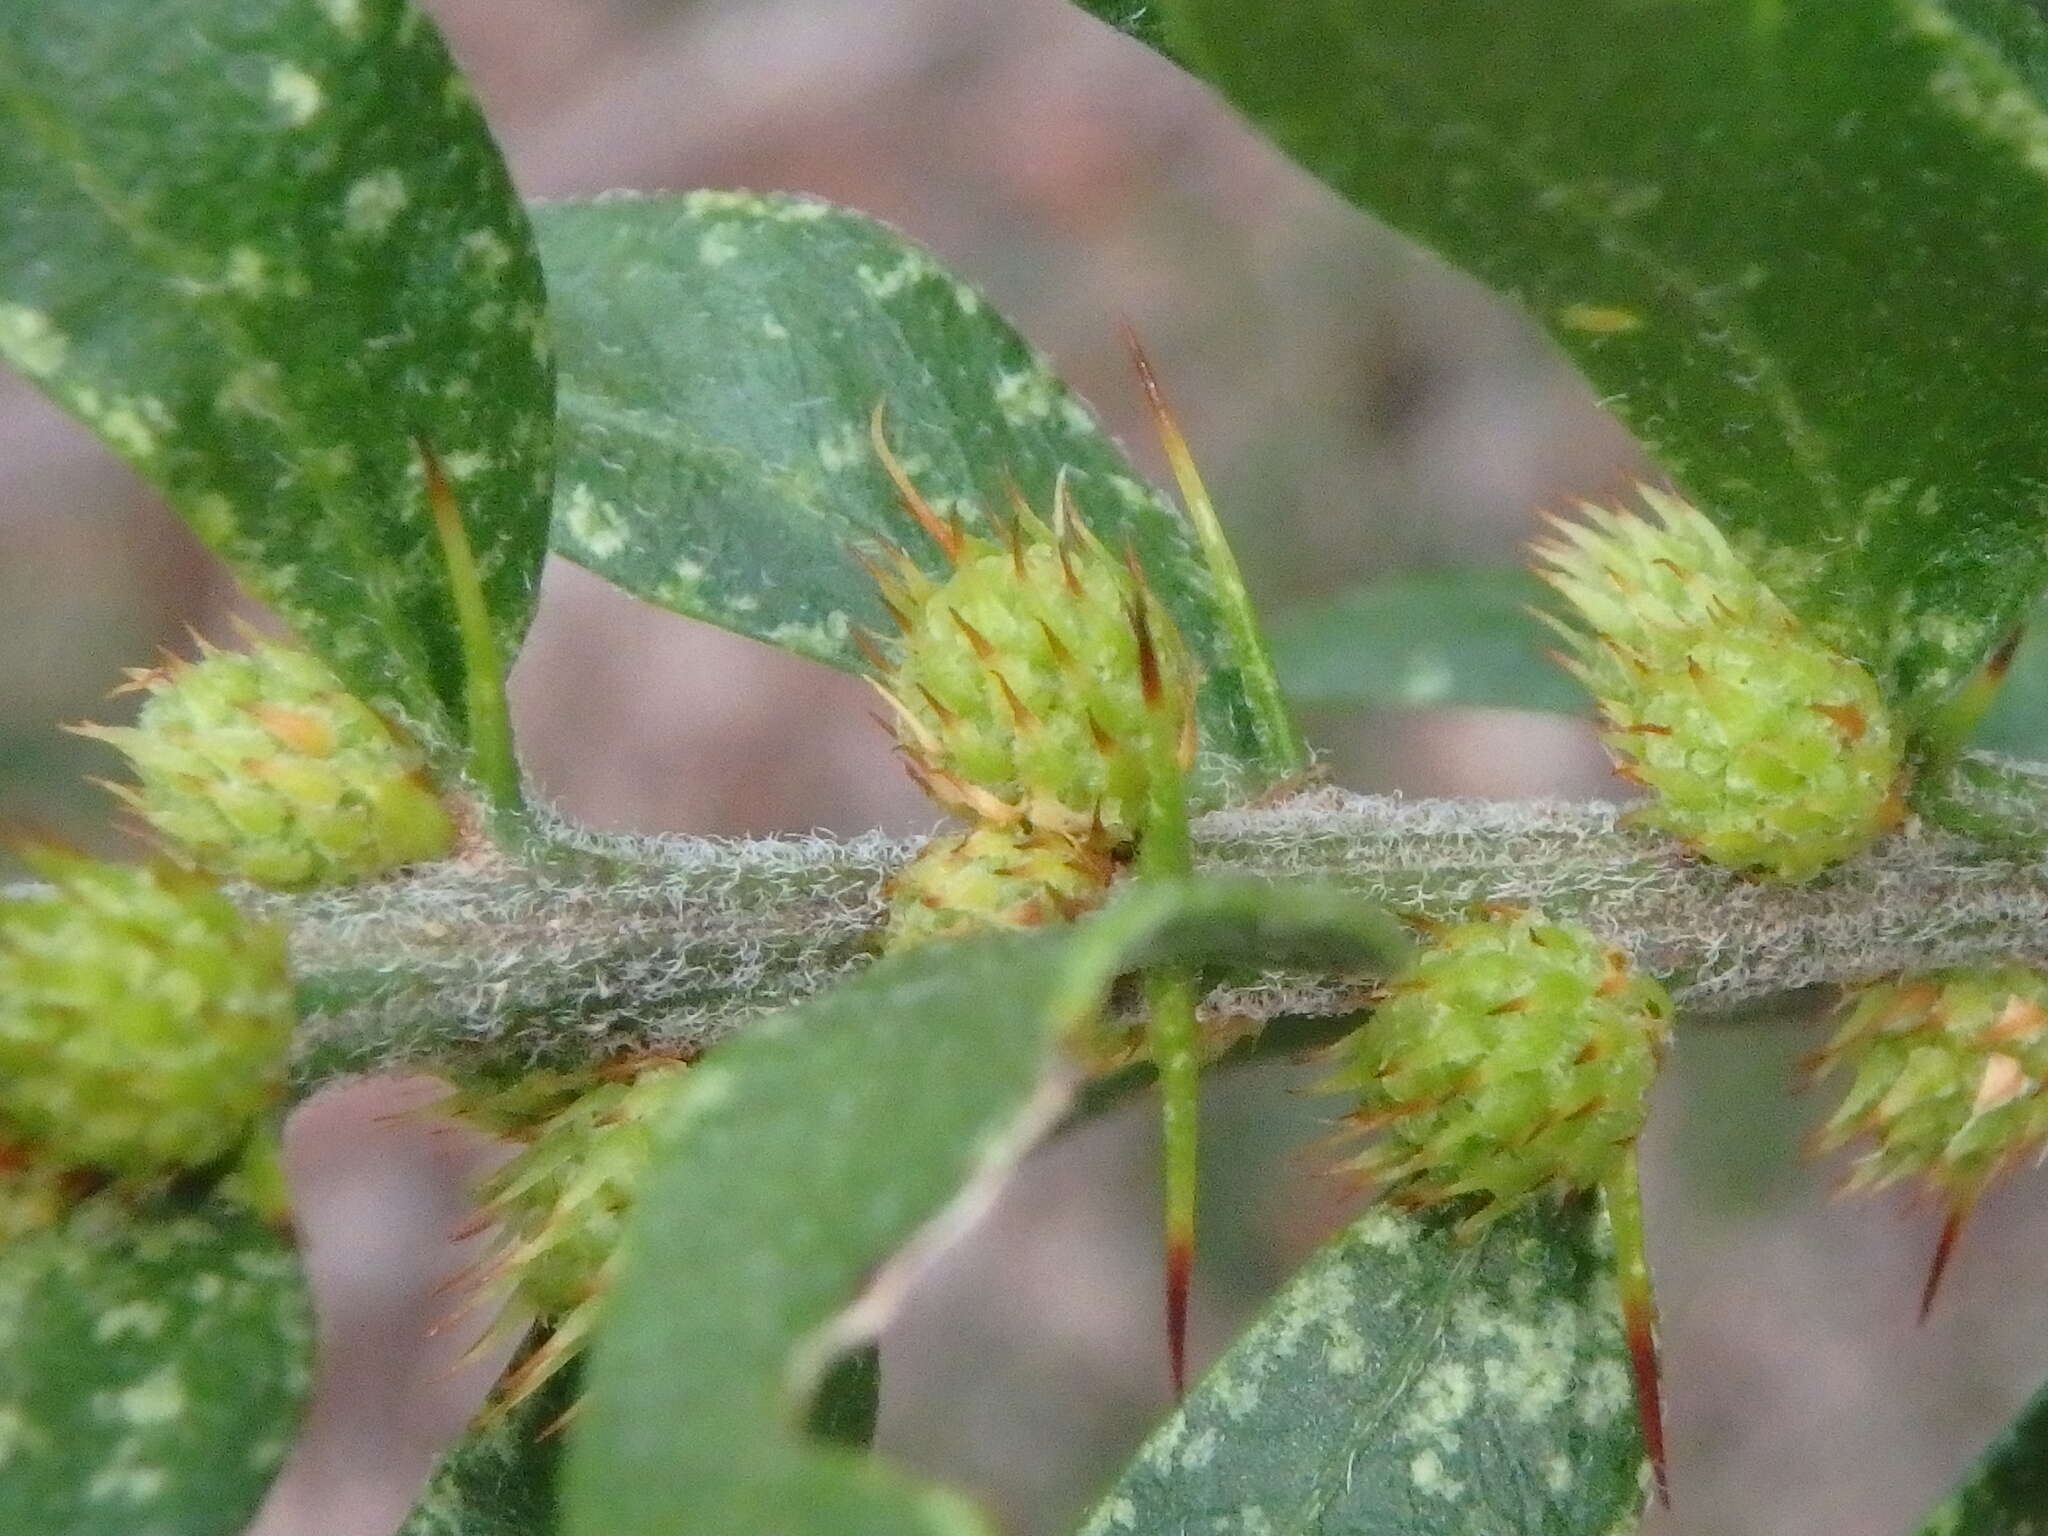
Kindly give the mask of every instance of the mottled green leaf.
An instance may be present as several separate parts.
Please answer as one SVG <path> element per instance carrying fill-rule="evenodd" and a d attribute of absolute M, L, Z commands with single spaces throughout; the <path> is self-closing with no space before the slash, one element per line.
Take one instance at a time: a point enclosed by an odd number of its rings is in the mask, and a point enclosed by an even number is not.
<path fill-rule="evenodd" d="M 81 1207 L 66 1224 L 0 1249 L 0 1531 L 75 1536 L 235 1536 L 250 1520 L 295 1436 L 310 1377 L 311 1319 L 298 1260 L 288 1237 L 238 1210 L 216 1206 L 188 1213 L 141 1217 L 105 1199 Z"/>
<path fill-rule="evenodd" d="M 2048 577 L 2048 308 L 2039 299 L 2048 252 L 2048 113 L 2030 82 L 2042 80 L 2042 25 L 2018 0 L 1775 0 L 1482 0 L 1458 6 L 1403 0 L 1368 5 L 1265 0 L 1157 0 L 1169 48 L 1338 190 L 1522 302 L 1574 358 L 1607 404 L 1740 541 L 1766 579 L 1839 646 L 1871 664 L 1914 719 L 1924 719 L 2039 595 Z M 1112 21 L 1126 8 L 1095 0 Z"/>
<path fill-rule="evenodd" d="M 396 1536 L 549 1536 L 556 1528 L 557 1483 L 563 1442 L 558 1423 L 580 1394 L 580 1368 L 574 1363 L 552 1376 L 532 1395 L 504 1408 L 494 1404 L 437 1463 L 417 1504 Z"/>
<path fill-rule="evenodd" d="M 403 0 L 42 0 L 0 7 L 0 353 L 119 451 L 362 695 L 402 708 L 424 729 L 461 738 L 464 688 L 451 599 L 423 500 L 415 436 L 439 453 L 459 494 L 494 618 L 509 649 L 524 630 L 544 549 L 552 460 L 552 385 L 539 272 L 524 217 L 475 102 L 430 23 Z"/>
<path fill-rule="evenodd" d="M 1966 836 L 2018 858 L 2037 858 L 2048 851 L 2048 818 L 2042 810 L 2048 803 L 2048 765 L 1971 751 L 1948 761 L 1931 764 L 1914 787 L 1913 808 L 1929 824 Z"/>
<path fill-rule="evenodd" d="M 1286 695 L 1298 705 L 1382 708 L 1463 706 L 1583 713 L 1590 707 L 1584 691 L 1548 654 L 1556 637 L 1528 609 L 1543 602 L 1547 589 L 1520 567 L 1496 566 L 1422 572 L 1378 582 L 1324 604 L 1283 614 L 1270 627 L 1273 654 Z"/>
<path fill-rule="evenodd" d="M 1541 1205 L 1507 1217 L 1468 1245 L 1451 1238 L 1449 1224 L 1374 1210 L 1311 1260 L 1193 1391 L 1179 1413 L 1153 1436 L 1085 1527 L 1085 1536 L 1235 1536 L 1599 1536 L 1633 1529 L 1648 1480 L 1604 1223 L 1587 1203 L 1572 1211 Z"/>
<path fill-rule="evenodd" d="M 1088 409 L 977 293 L 900 235 L 862 216 L 806 198 L 703 191 L 681 196 L 542 206 L 535 213 L 561 351 L 561 447 L 554 549 L 648 601 L 849 670 L 864 670 L 854 628 L 893 632 L 857 552 L 900 543 L 938 572 L 939 553 L 901 511 L 868 438 L 870 413 L 883 402 L 893 448 L 934 506 L 993 536 L 1012 478 L 1036 507 L 1047 510 L 1055 475 L 1066 470 L 1080 510 L 1114 549 L 1129 541 L 1208 672 L 1200 705 L 1205 747 L 1217 768 L 1280 761 L 1281 745 L 1264 742 L 1225 638 L 1210 578 L 1183 519 L 1137 474 Z"/>
<path fill-rule="evenodd" d="M 1403 947 L 1396 923 L 1353 900 L 1302 889 L 1222 882 L 1141 887 L 1099 917 L 1074 928 L 936 946 L 885 960 L 844 986 L 752 1028 L 696 1066 L 665 1125 L 627 1236 L 624 1266 L 590 1362 L 588 1398 L 572 1429 L 563 1508 L 571 1536 L 732 1536 L 865 1536 L 988 1531 L 966 1502 L 801 1430 L 818 1379 L 846 1346 L 874 1330 L 923 1252 L 978 1211 L 998 1179 L 1057 1114 L 1078 1073 L 1056 1053 L 1057 1040 L 1096 1016 L 1114 979 L 1134 964 L 1272 958 L 1328 971 L 1382 973 Z"/>
<path fill-rule="evenodd" d="M 2042 1389 L 1955 1488 L 1914 1531 L 1914 1536 L 2035 1536 L 2048 1527 L 2048 1388 Z"/>

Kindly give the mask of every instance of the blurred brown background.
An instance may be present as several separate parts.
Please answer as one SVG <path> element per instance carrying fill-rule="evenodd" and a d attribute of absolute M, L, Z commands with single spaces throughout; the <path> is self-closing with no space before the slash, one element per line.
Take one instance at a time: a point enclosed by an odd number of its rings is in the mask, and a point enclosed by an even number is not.
<path fill-rule="evenodd" d="M 1634 451 L 1539 339 L 1495 301 L 1335 203 L 1173 69 L 1049 0 L 429 0 L 482 94 L 525 191 L 543 197 L 708 185 L 808 189 L 893 220 L 986 290 L 1151 461 L 1115 322 L 1128 317 L 1148 339 L 1270 612 L 1409 566 L 1511 556 L 1539 508 L 1625 486 Z M 1911 1323 L 1933 1218 L 1882 1204 L 1828 1205 L 1828 1174 L 1796 1158 L 1814 1109 L 1785 1091 L 1812 1026 L 1693 1030 L 1662 1090 L 1650 1175 L 1678 1509 L 1647 1527 L 1666 1536 L 1891 1536 L 1907 1527 L 2048 1371 L 2048 1292 L 2037 1279 L 2048 1214 L 2041 1179 L 2021 1180 L 1979 1213 L 1933 1322 Z M 982 1491 L 1016 1532 L 1061 1532 L 1164 1407 L 1151 1120 L 1141 1109 L 1079 1133 L 1035 1158 L 992 1221 L 930 1279 L 887 1341 L 883 1444 L 893 1455 Z M 571 812 L 604 826 L 713 832 L 923 827 L 930 820 L 848 679 L 635 604 L 577 570 L 557 569 L 515 681 L 524 750 L 534 775 Z M 406 1111 L 431 1090 L 419 1084 L 368 1084 L 321 1099 L 295 1122 L 292 1152 L 309 1250 L 323 1289 L 328 1376 L 309 1437 L 258 1528 L 263 1536 L 380 1536 L 396 1524 L 435 1447 L 460 1426 L 483 1382 L 454 1368 L 461 1338 L 435 1334 L 468 1179 L 487 1152 Z M 98 840 L 104 804 L 80 777 L 112 765 L 54 724 L 96 714 L 117 671 L 193 628 L 219 636 L 236 596 L 220 569 L 82 432 L 12 379 L 0 382 L 0 812 Z M 1297 1073 L 1273 1068 L 1216 1085 L 1196 1344 L 1212 1352 L 1344 1211 L 1292 1154 L 1318 1127 Z M 1538 716 L 1450 713 L 1312 721 L 1339 783 L 1422 794 L 1604 794 L 1610 781 L 1582 729 Z"/>

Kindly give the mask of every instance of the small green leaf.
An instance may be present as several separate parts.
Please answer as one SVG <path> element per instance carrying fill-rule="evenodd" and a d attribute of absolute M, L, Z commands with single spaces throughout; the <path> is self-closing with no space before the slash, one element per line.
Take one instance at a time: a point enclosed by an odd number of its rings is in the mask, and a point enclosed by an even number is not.
<path fill-rule="evenodd" d="M 574 1363 L 549 1378 L 537 1392 L 507 1407 L 488 1406 L 483 1417 L 439 1460 L 417 1505 L 395 1536 L 550 1536 L 556 1528 L 557 1486 L 563 1439 L 558 1422 L 573 1406 L 580 1391 L 580 1370 Z"/>
<path fill-rule="evenodd" d="M 1510 566 L 1477 566 L 1407 575 L 1369 585 L 1329 603 L 1283 614 L 1270 626 L 1273 652 L 1285 692 L 1297 705 L 1384 708 L 1476 707 L 1521 709 L 1583 714 L 1590 708 L 1586 694 L 1548 654 L 1557 639 L 1528 609 L 1545 604 L 1547 589 L 1524 569 Z"/>
<path fill-rule="evenodd" d="M 1955 1488 L 1914 1530 L 1914 1536 L 2034 1536 L 2048 1521 L 2048 1388 L 2042 1389 Z"/>
<path fill-rule="evenodd" d="M 848 670 L 865 670 L 853 630 L 893 631 L 858 553 L 900 543 L 937 573 L 943 560 L 900 508 L 869 441 L 869 414 L 882 403 L 890 443 L 931 503 L 982 534 L 996 537 L 1011 479 L 1042 512 L 1063 469 L 1082 513 L 1114 550 L 1130 543 L 1207 673 L 1200 704 L 1205 748 L 1225 766 L 1281 764 L 1287 744 L 1266 741 L 1231 653 L 1212 583 L 1185 522 L 1132 467 L 1089 410 L 977 293 L 900 235 L 860 215 L 806 198 L 703 191 L 682 196 L 540 206 L 534 215 L 554 299 L 562 378 L 562 439 L 554 549 L 645 600 Z"/>
<path fill-rule="evenodd" d="M 76 1210 L 65 1225 L 16 1241 L 0 1251 L 0 1530 L 84 1536 L 233 1536 L 249 1522 L 294 1438 L 308 1387 L 312 1329 L 303 1280 L 289 1237 L 236 1209 L 215 1205 L 185 1214 L 137 1215 L 104 1197 Z"/>
<path fill-rule="evenodd" d="M 0 8 L 0 354 L 98 432 L 365 698 L 402 710 L 428 733 L 463 739 L 464 681 L 452 599 L 423 497 L 416 438 L 431 445 L 455 482 L 493 616 L 509 653 L 525 629 L 544 552 L 552 467 L 552 383 L 540 276 L 525 218 L 474 100 L 430 22 L 403 0 L 44 0 Z"/>
<path fill-rule="evenodd" d="M 1448 1224 L 1375 1209 L 1312 1259 L 1201 1382 L 1176 1416 L 1153 1436 L 1085 1527 L 1084 1536 L 1216 1535 L 1253 1530 L 1272 1536 L 1581 1536 L 1631 1529 L 1643 1505 L 1647 1474 L 1605 1229 L 1586 1201 L 1574 1210 L 1539 1204 L 1503 1219 L 1467 1245 L 1452 1240 Z"/>
<path fill-rule="evenodd" d="M 1518 300 L 1554 334 L 1615 413 L 1741 544 L 1761 575 L 1832 643 L 1869 664 L 1913 723 L 1926 719 L 2048 585 L 2048 436 L 2048 308 L 2039 299 L 2048 235 L 2048 111 L 2041 103 L 2043 27 L 2019 0 L 1774 0 L 1494 0 L 1451 7 L 1415 0 L 1356 5 L 1260 0 L 1159 0 L 1155 36 L 1337 190 Z M 1092 0 L 1113 21 L 1128 7 Z"/>
<path fill-rule="evenodd" d="M 922 1254 L 968 1219 L 1066 1101 L 1079 1073 L 1060 1061 L 1055 1042 L 1096 1017 L 1115 978 L 1138 965 L 1263 960 L 1382 975 L 1404 949 L 1398 925 L 1374 908 L 1330 894 L 1242 881 L 1141 886 L 1099 917 L 1074 928 L 937 945 L 887 959 L 840 988 L 754 1027 L 694 1068 L 665 1125 L 627 1236 L 624 1265 L 590 1361 L 589 1396 L 572 1428 L 563 1507 L 571 1536 L 714 1536 L 773 1531 L 778 1536 L 867 1536 L 985 1532 L 988 1526 L 961 1500 L 801 1430 L 825 1369 L 885 1316 Z"/>

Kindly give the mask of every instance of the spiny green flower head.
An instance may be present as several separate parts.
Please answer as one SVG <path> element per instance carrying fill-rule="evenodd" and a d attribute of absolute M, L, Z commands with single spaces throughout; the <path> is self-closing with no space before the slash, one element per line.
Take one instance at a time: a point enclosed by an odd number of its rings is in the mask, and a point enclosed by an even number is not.
<path fill-rule="evenodd" d="M 626 1080 L 606 1081 L 580 1095 L 526 1135 L 524 1147 L 486 1182 L 481 1192 L 483 1215 L 502 1227 L 501 1245 L 483 1270 L 483 1284 L 495 1293 L 509 1293 L 554 1329 L 548 1341 L 525 1360 L 505 1388 L 508 1401 L 528 1396 L 572 1358 L 596 1325 L 630 1208 L 652 1151 L 655 1123 L 681 1085 L 686 1067 L 663 1061 Z"/>
<path fill-rule="evenodd" d="M 1109 887 L 1115 869 L 1106 849 L 1093 840 L 1020 826 L 982 825 L 963 833 L 934 837 L 884 888 L 889 907 L 886 949 L 894 952 L 941 940 L 1068 921 L 1099 905 Z"/>
<path fill-rule="evenodd" d="M 243 1146 L 257 1122 L 281 1097 L 294 1010 L 282 928 L 241 914 L 204 876 L 164 864 L 122 865 L 40 850 L 29 858 L 50 889 L 0 901 L 0 1139 L 32 1145 L 37 1161 L 65 1169 L 96 1169 L 127 1180 L 145 1180 L 212 1165 Z"/>
<path fill-rule="evenodd" d="M 1078 835 L 1101 829 L 1116 844 L 1138 835 L 1163 760 L 1184 772 L 1194 755 L 1195 668 L 1169 616 L 1148 589 L 1134 561 L 1118 559 L 1093 535 L 1061 482 L 1051 528 L 1020 502 L 1013 507 L 1004 547 L 966 533 L 924 502 L 877 432 L 876 444 L 907 508 L 939 544 L 953 570 L 936 583 L 899 550 L 873 570 L 902 635 L 892 655 L 872 654 L 911 772 L 939 804 L 972 820 L 1017 823 Z"/>
<path fill-rule="evenodd" d="M 148 694 L 134 728 L 78 727 L 81 732 L 116 745 L 131 761 L 140 783 L 116 790 L 178 854 L 213 874 L 282 889 L 348 883 L 447 854 L 456 834 L 450 816 L 425 779 L 421 754 L 341 684 L 325 665 L 304 650 L 254 639 L 247 651 L 225 651 L 200 642 L 200 660 L 131 672 L 129 687 Z"/>
<path fill-rule="evenodd" d="M 1645 1123 L 1648 1090 L 1670 1041 L 1671 999 L 1655 980 L 1632 972 L 1624 955 L 1582 927 L 1518 910 L 1444 928 L 1393 982 L 1369 1021 L 1336 1048 L 1344 1065 L 1324 1086 L 1359 1097 L 1348 1128 L 1378 1138 L 1349 1167 L 1388 1187 L 1390 1198 L 1415 1209 L 1469 1197 L 1480 1202 L 1460 1230 L 1475 1231 L 1542 1189 L 1579 1190 L 1597 1187 L 1627 1154 Z"/>
<path fill-rule="evenodd" d="M 1846 1069 L 1850 1077 L 1847 1093 L 1818 1137 L 1823 1151 L 1860 1139 L 1868 1146 L 1848 1177 L 1850 1189 L 1881 1188 L 1910 1177 L 1921 1180 L 1965 1208 L 2003 1171 L 2048 1141 L 2048 976 L 2018 963 L 1979 968 L 1954 968 L 1872 984 L 1845 1000 L 1845 1021 L 1817 1060 L 1816 1077 Z"/>
<path fill-rule="evenodd" d="M 1683 501 L 1644 488 L 1640 493 L 1658 522 L 1588 506 L 1582 522 L 1556 522 L 1556 539 L 1535 549 L 1542 575 L 1571 605 L 1584 630 L 1551 620 L 1571 647 L 1566 663 L 1600 705 L 1602 739 L 1624 777 L 1650 788 L 1655 798 L 1632 819 L 1664 831 L 1713 863 L 1798 883 L 1862 850 L 1902 816 L 1902 745 L 1874 679 L 1864 667 L 1821 642 L 1753 575 L 1706 516 Z"/>

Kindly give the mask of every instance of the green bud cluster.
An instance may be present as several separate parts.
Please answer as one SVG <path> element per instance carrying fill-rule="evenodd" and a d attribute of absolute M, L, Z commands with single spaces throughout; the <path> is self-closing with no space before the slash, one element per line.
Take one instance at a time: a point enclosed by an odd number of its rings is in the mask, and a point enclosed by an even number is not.
<path fill-rule="evenodd" d="M 1568 602 L 1584 629 L 1552 621 L 1571 647 L 1566 664 L 1599 701 L 1602 739 L 1623 777 L 1649 788 L 1654 798 L 1634 819 L 1664 831 L 1713 863 L 1797 883 L 1862 850 L 1902 817 L 1902 744 L 1870 672 L 1816 638 L 1745 565 L 1713 523 L 1689 504 L 1645 488 L 1640 492 L 1658 523 L 1587 506 L 1582 523 L 1557 522 L 1555 540 L 1536 549 L 1542 575 Z"/>
<path fill-rule="evenodd" d="M 1987 967 L 1946 969 L 1872 984 L 1847 997 L 1839 1031 L 1816 1058 L 1816 1076 L 1847 1072 L 1848 1091 L 1818 1137 L 1822 1151 L 1860 1140 L 1866 1149 L 1849 1176 L 1850 1189 L 1881 1188 L 1907 1178 L 1919 1179 L 1964 1209 L 1998 1176 L 2048 1141 L 2048 976 L 2023 965 L 2009 963 Z"/>
<path fill-rule="evenodd" d="M 307 651 L 255 639 L 247 651 L 224 651 L 201 642 L 201 659 L 131 673 L 129 688 L 147 694 L 135 726 L 75 728 L 119 748 L 131 761 L 139 783 L 115 790 L 183 858 L 218 876 L 283 888 L 349 883 L 447 854 L 455 838 L 454 823 L 424 776 L 422 755 Z"/>
<path fill-rule="evenodd" d="M 1670 1042 L 1672 1003 L 1657 981 L 1633 972 L 1624 955 L 1582 927 L 1517 910 L 1443 928 L 1391 984 L 1369 1020 L 1336 1048 L 1342 1065 L 1324 1086 L 1357 1097 L 1358 1110 L 1346 1117 L 1346 1134 L 1375 1137 L 1349 1167 L 1388 1189 L 1389 1198 L 1414 1209 L 1465 1199 L 1475 1203 L 1462 1228 L 1473 1232 L 1540 1190 L 1597 1188 L 1629 1153 L 1647 1117 L 1647 1093 Z"/>
<path fill-rule="evenodd" d="M 935 582 L 899 549 L 874 569 L 886 604 L 902 633 L 893 648 L 875 648 L 882 689 L 913 776 L 941 806 L 972 820 L 1132 842 L 1139 835 L 1161 771 L 1183 772 L 1194 753 L 1194 667 L 1174 626 L 1132 562 L 1115 558 L 1086 525 L 1062 482 L 1051 528 L 1019 501 L 1000 545 L 966 534 L 927 505 L 877 436 L 877 445 L 907 508 L 940 545 L 952 567 L 947 579 Z"/>
<path fill-rule="evenodd" d="M 15 1151 L 10 1161 L 41 1171 L 83 1170 L 125 1181 L 147 1181 L 213 1165 L 242 1150 L 259 1120 L 280 1100 L 294 1012 L 282 929 L 245 916 L 202 876 L 161 863 L 130 867 L 45 850 L 30 857 L 50 888 L 0 901 L 0 1141 Z M 45 1198 L 30 1180 L 12 1191 L 34 1202 Z"/>
<path fill-rule="evenodd" d="M 1106 851 L 1091 841 L 1019 826 L 993 825 L 933 838 L 912 862 L 892 876 L 883 891 L 889 907 L 886 947 L 892 952 L 986 932 L 1032 928 L 1073 919 L 1099 904 L 1113 877 L 1114 866 Z"/>
<path fill-rule="evenodd" d="M 488 1179 L 481 1191 L 482 1216 L 500 1226 L 500 1245 L 483 1270 L 483 1283 L 492 1293 L 507 1294 L 551 1327 L 550 1337 L 521 1363 L 504 1388 L 509 1401 L 527 1396 L 569 1362 L 597 1324 L 630 1208 L 652 1151 L 655 1121 L 683 1083 L 685 1066 L 661 1061 L 629 1078 L 599 1081 L 519 1132 L 520 1150 Z"/>

